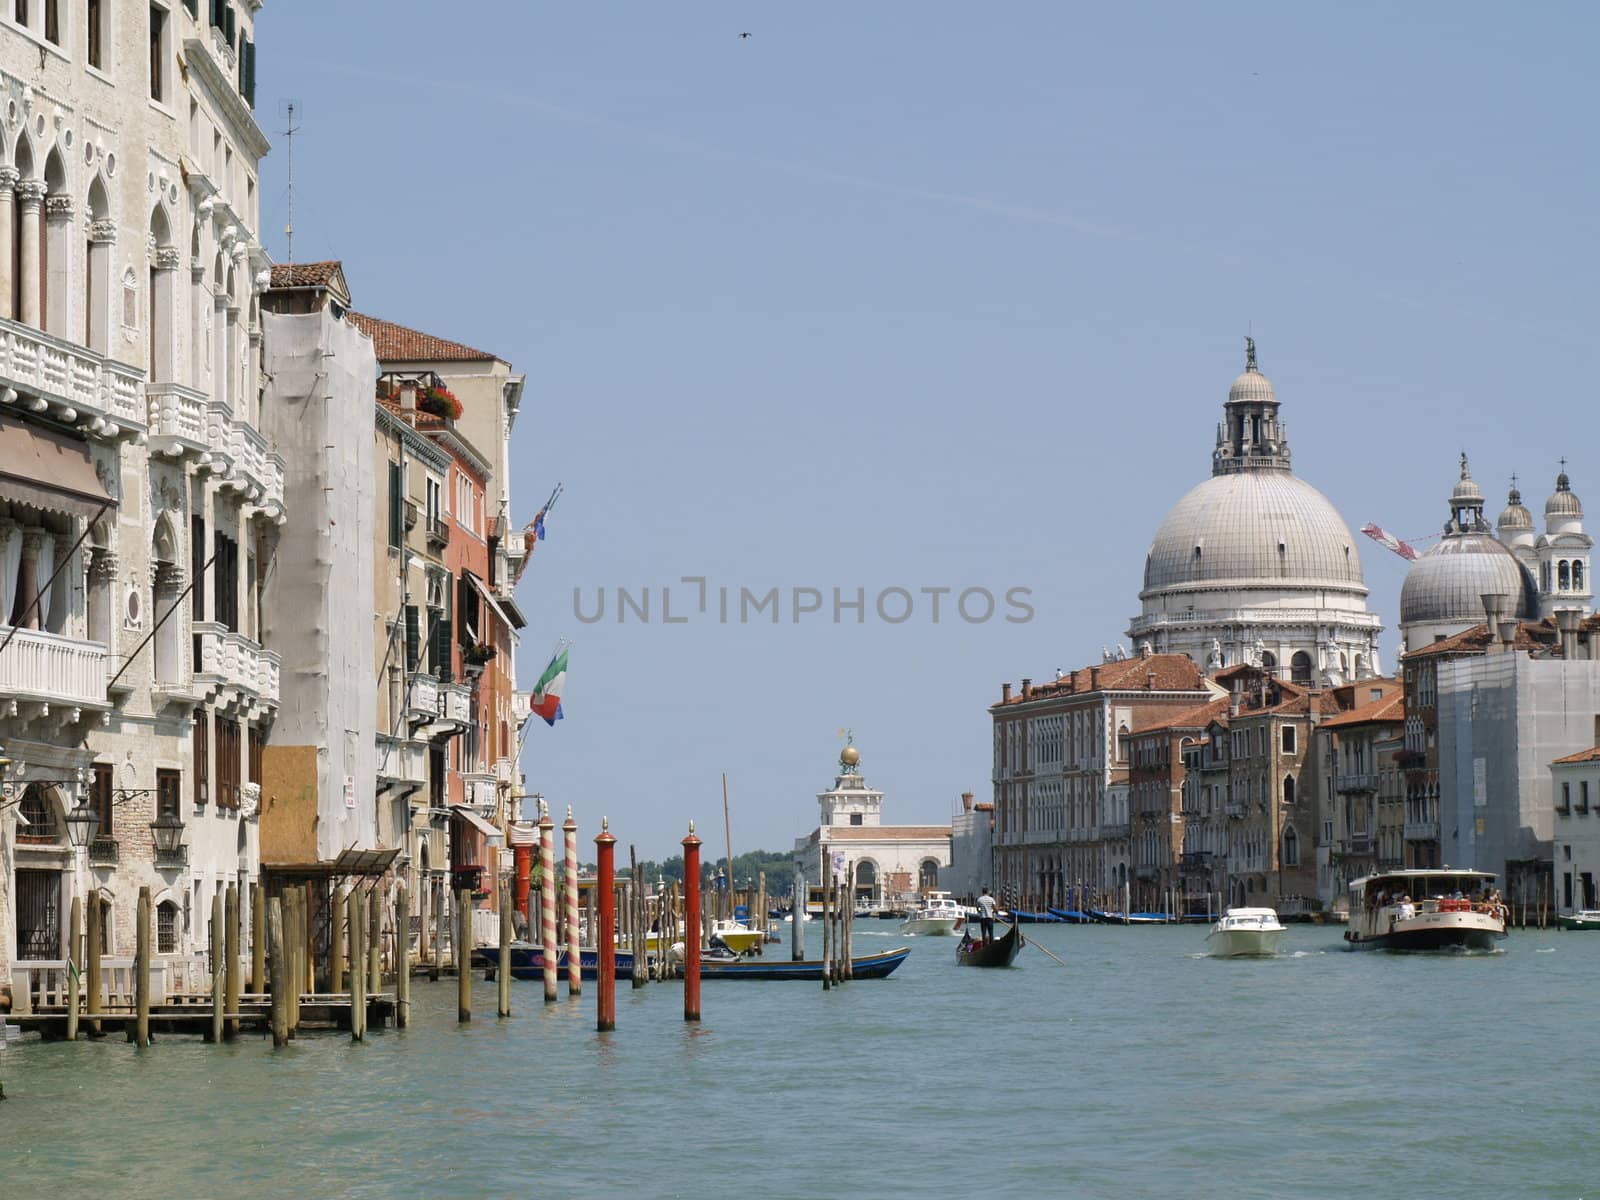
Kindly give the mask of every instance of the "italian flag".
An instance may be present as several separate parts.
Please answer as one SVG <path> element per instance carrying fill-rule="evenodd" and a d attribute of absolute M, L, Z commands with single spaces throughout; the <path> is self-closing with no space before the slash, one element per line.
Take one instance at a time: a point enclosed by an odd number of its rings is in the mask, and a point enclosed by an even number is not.
<path fill-rule="evenodd" d="M 561 694 L 565 684 L 568 662 L 568 648 L 563 645 L 557 651 L 539 679 L 531 699 L 531 711 L 551 726 L 564 717 L 561 702 Z"/>

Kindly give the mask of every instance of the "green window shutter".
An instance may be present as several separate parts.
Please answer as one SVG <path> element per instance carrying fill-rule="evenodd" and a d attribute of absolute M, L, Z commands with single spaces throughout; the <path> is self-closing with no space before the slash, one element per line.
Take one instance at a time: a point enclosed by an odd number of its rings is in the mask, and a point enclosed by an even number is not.
<path fill-rule="evenodd" d="M 389 490 L 389 546 L 398 549 L 403 545 L 403 502 L 401 494 L 401 469 L 398 463 L 390 461 L 388 474 Z"/>
<path fill-rule="evenodd" d="M 406 605 L 405 610 L 405 636 L 406 672 L 411 673 L 416 672 L 419 660 L 420 646 L 419 613 L 416 605 Z"/>

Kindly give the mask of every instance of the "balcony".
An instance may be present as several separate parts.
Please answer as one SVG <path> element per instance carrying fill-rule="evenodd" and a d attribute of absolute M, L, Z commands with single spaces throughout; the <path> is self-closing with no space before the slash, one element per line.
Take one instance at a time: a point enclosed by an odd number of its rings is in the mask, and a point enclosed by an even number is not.
<path fill-rule="evenodd" d="M 431 722 L 438 717 L 440 702 L 438 681 L 430 675 L 414 675 L 411 680 L 407 702 L 408 713 L 414 724 L 419 723 L 423 724 Z"/>
<path fill-rule="evenodd" d="M 1103 823 L 1100 827 L 1100 837 L 1104 840 L 1117 840 L 1127 838 L 1130 834 L 1130 824 L 1125 823 Z"/>
<path fill-rule="evenodd" d="M 87 850 L 87 861 L 91 867 L 113 867 L 118 864 L 120 856 L 119 842 L 114 838 L 107 836 L 97 836 L 90 843 Z"/>
<path fill-rule="evenodd" d="M 104 441 L 114 441 L 120 434 L 144 430 L 147 410 L 140 394 L 144 372 L 96 354 L 79 345 L 11 320 L 0 321 L 0 404 L 23 403 L 32 409 Z"/>
<path fill-rule="evenodd" d="M 152 383 L 145 387 L 149 433 L 149 450 L 151 454 L 169 459 L 183 459 L 188 456 L 198 463 L 208 455 L 206 397 L 199 392 L 175 383 Z"/>
<path fill-rule="evenodd" d="M 492 812 L 496 802 L 496 780 L 494 774 L 484 773 L 463 773 L 462 774 L 465 803 L 485 812 Z"/>
<path fill-rule="evenodd" d="M 1348 836 L 1341 847 L 1341 852 L 1350 855 L 1363 855 L 1370 854 L 1374 847 L 1374 839 L 1370 834 L 1356 833 Z"/>
<path fill-rule="evenodd" d="M 1185 867 L 1208 867 L 1213 857 L 1213 851 L 1184 851 L 1181 856 L 1181 864 Z"/>
<path fill-rule="evenodd" d="M 427 519 L 427 541 L 430 547 L 443 548 L 449 546 L 451 535 L 450 526 L 439 516 L 430 514 Z"/>
<path fill-rule="evenodd" d="M 465 725 L 469 723 L 471 710 L 470 690 L 465 684 L 444 684 L 440 691 L 440 704 L 439 715 L 444 719 Z"/>
<path fill-rule="evenodd" d="M 1248 816 L 1250 806 L 1246 803 L 1230 803 L 1225 806 L 1226 817 L 1234 819 L 1242 819 Z"/>
<path fill-rule="evenodd" d="M 415 501 L 407 499 L 403 503 L 403 520 L 405 530 L 409 531 L 415 528 L 421 518 L 421 509 Z"/>
<path fill-rule="evenodd" d="M 1363 793 L 1377 791 L 1378 775 L 1371 773 L 1342 773 L 1337 776 L 1335 786 L 1338 793 Z"/>
<path fill-rule="evenodd" d="M 217 698 L 220 703 L 243 701 L 252 707 L 275 709 L 279 701 L 280 661 L 278 654 L 263 649 L 254 640 L 214 622 L 195 622 L 193 628 L 200 645 L 200 660 L 195 666 L 195 685 L 205 699 Z"/>
<path fill-rule="evenodd" d="M 1407 841 L 1438 841 L 1440 825 L 1437 820 L 1426 821 L 1407 821 L 1403 825 L 1403 838 Z"/>
<path fill-rule="evenodd" d="M 377 775 L 380 786 L 396 786 L 419 787 L 426 782 L 427 761 L 426 744 L 419 741 L 391 737 L 380 733 L 377 737 L 378 762 Z"/>
<path fill-rule="evenodd" d="M 28 701 L 66 708 L 107 708 L 107 650 L 99 643 L 82 641 L 36 630 L 18 629 L 0 659 L 0 699 Z M 0 642 L 11 633 L 11 627 L 0 625 Z"/>
<path fill-rule="evenodd" d="M 187 845 L 180 844 L 174 847 L 166 848 L 157 847 L 154 852 L 154 864 L 157 869 L 176 870 L 181 870 L 187 866 Z"/>

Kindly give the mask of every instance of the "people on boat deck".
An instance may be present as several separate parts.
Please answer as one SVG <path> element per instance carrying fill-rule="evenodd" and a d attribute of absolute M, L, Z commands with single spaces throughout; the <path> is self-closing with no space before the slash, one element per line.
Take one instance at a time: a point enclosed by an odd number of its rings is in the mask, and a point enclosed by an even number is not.
<path fill-rule="evenodd" d="M 994 934 L 994 922 L 997 905 L 986 885 L 981 891 L 977 901 L 980 915 L 980 926 L 983 942 L 992 941 Z"/>

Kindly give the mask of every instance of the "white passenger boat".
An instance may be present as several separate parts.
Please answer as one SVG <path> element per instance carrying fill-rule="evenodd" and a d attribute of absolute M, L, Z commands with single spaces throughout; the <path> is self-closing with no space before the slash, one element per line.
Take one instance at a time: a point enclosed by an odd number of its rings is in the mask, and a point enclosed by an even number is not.
<path fill-rule="evenodd" d="M 1209 955 L 1213 957 L 1259 957 L 1276 955 L 1280 941 L 1285 931 L 1273 908 L 1228 908 L 1223 916 L 1212 926 L 1206 940 Z"/>
<path fill-rule="evenodd" d="M 1393 870 L 1353 881 L 1350 921 L 1345 937 L 1348 948 L 1393 950 L 1488 949 L 1506 934 L 1507 910 L 1490 887 L 1495 876 L 1488 872 L 1442 868 Z"/>
<path fill-rule="evenodd" d="M 900 925 L 900 933 L 930 936 L 950 935 L 963 923 L 964 909 L 946 892 L 930 892 L 919 907 Z"/>

